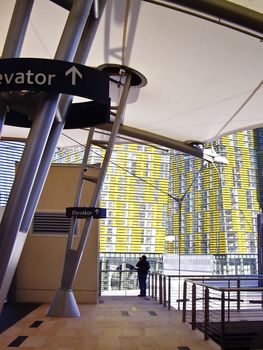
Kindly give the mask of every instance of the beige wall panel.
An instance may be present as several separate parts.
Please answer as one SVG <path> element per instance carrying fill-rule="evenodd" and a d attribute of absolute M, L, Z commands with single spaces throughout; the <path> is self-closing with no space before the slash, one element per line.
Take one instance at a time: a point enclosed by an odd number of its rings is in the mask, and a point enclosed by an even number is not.
<path fill-rule="evenodd" d="M 67 237 L 66 235 L 62 235 L 33 234 L 30 232 L 26 241 L 17 270 L 16 277 L 16 300 L 19 302 L 36 302 L 49 303 L 60 284 L 63 267 Z M 66 207 L 73 206 L 74 202 L 76 187 L 80 170 L 80 166 L 65 165 L 51 166 L 38 206 L 37 211 L 46 212 L 65 212 Z M 91 230 L 77 275 L 73 286 L 74 294 L 78 303 L 97 303 L 98 293 L 98 263 L 99 257 L 98 230 L 99 222 L 95 218 Z M 80 205 L 89 205 L 89 198 L 92 193 L 92 184 L 86 181 L 84 191 L 84 195 Z M 74 243 L 74 248 L 77 246 L 85 220 L 81 219 L 78 226 L 77 233 Z M 96 175 L 94 169 L 92 175 Z"/>

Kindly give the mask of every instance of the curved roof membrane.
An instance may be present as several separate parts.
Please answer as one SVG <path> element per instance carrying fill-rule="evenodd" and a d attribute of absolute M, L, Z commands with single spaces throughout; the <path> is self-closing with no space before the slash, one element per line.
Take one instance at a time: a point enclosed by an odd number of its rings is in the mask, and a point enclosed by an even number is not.
<path fill-rule="evenodd" d="M 227 1 L 223 0 L 145 1 L 108 0 L 105 8 L 86 63 L 89 67 L 97 67 L 106 63 L 125 65 L 141 73 L 147 80 L 147 84 L 139 89 L 138 95 L 127 105 L 124 118 L 124 127 L 142 131 L 182 142 L 195 141 L 205 143 L 236 131 L 263 126 L 263 93 L 262 89 L 263 55 L 262 36 L 263 38 L 263 0 L 243 0 Z M 21 56 L 30 57 L 53 58 L 69 11 L 58 4 L 70 7 L 71 1 L 62 1 L 35 0 L 29 26 Z M 15 1 L 0 0 L 0 13 L 1 47 L 3 47 L 5 38 Z M 3 137 L 26 137 L 26 129 L 4 126 Z M 68 134 L 73 139 L 84 144 L 85 130 L 65 130 L 62 134 Z M 62 135 L 60 145 L 68 146 L 73 142 Z"/>

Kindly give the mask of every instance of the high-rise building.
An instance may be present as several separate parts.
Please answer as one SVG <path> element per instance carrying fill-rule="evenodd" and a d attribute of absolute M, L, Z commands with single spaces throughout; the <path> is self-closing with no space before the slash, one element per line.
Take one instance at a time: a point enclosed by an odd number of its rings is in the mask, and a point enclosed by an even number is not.
<path fill-rule="evenodd" d="M 16 163 L 20 161 L 24 148 L 24 143 L 18 142 L 0 142 L 0 206 L 5 206 L 9 197 L 9 196 L 15 176 L 15 171 Z"/>
<path fill-rule="evenodd" d="M 218 255 L 221 259 L 221 266 L 217 272 L 232 273 L 243 271 L 255 272 L 257 248 L 257 215 L 260 209 L 260 199 L 262 174 L 259 164 L 262 147 L 262 130 L 240 132 L 223 138 L 213 144 L 215 151 L 228 159 L 228 165 L 212 164 L 205 163 L 197 158 L 172 151 L 171 156 L 171 169 L 170 190 L 172 195 L 169 199 L 170 227 L 167 235 L 174 238 L 167 241 L 166 249 L 169 253 L 192 254 L 209 254 Z"/>
<path fill-rule="evenodd" d="M 107 208 L 107 219 L 101 221 L 101 252 L 164 253 L 164 239 L 166 234 L 167 218 L 167 200 L 170 164 L 170 157 L 168 152 L 144 145 L 129 144 L 116 146 L 112 156 L 111 163 L 102 189 L 100 205 Z"/>
<path fill-rule="evenodd" d="M 134 267 L 141 253 L 147 254 L 151 262 L 152 267 L 159 268 L 164 250 L 165 239 L 167 226 L 167 215 L 168 193 L 170 166 L 170 152 L 166 149 L 140 144 L 120 144 L 115 146 L 104 182 L 100 197 L 100 207 L 107 208 L 107 219 L 100 219 L 100 251 L 103 268 L 116 268 L 124 263 Z M 55 153 L 54 161 L 80 163 L 84 149 L 77 148 L 73 150 L 61 150 Z M 89 162 L 94 165 L 102 163 L 102 149 L 93 145 Z"/>
<path fill-rule="evenodd" d="M 100 249 L 102 260 L 110 266 L 120 266 L 123 262 L 133 265 L 140 254 L 145 253 L 156 262 L 160 262 L 163 253 L 196 254 L 211 254 L 217 256 L 217 273 L 255 272 L 257 256 L 257 215 L 260 210 L 263 196 L 262 181 L 263 133 L 261 128 L 253 131 L 246 131 L 224 137 L 213 144 L 215 151 L 228 159 L 228 165 L 212 164 L 179 152 L 140 144 L 121 144 L 115 146 L 101 193 L 100 206 L 107 208 L 107 218 L 100 221 Z M 9 160 L 14 163 L 18 161 L 24 146 L 15 143 L 1 142 L 0 181 L 0 189 L 2 205 L 7 201 L 7 183 L 13 182 L 14 168 L 8 175 Z M 83 155 L 83 147 L 56 151 L 53 162 L 80 163 Z M 94 146 L 92 150 L 91 164 L 96 164 L 102 161 L 102 149 Z M 12 151 L 4 152 L 7 148 Z"/>

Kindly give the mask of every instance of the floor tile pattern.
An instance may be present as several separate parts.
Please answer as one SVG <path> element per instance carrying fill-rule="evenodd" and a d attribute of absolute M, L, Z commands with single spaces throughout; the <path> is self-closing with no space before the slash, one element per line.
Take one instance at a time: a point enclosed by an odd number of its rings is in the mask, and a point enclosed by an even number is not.
<path fill-rule="evenodd" d="M 30 325 L 30 328 L 37 328 L 44 322 L 42 321 L 37 321 L 39 320 L 35 321 Z"/>
<path fill-rule="evenodd" d="M 79 305 L 81 316 L 77 318 L 64 318 L 47 316 L 48 305 L 42 305 L 2 333 L 0 335 L 0 350 L 18 347 L 22 350 L 139 350 L 220 350 L 219 346 L 210 340 L 203 340 L 203 334 L 198 331 L 192 331 L 188 324 L 182 323 L 180 311 L 169 311 L 157 302 L 149 298 L 125 297 L 102 297 L 103 302 L 96 305 Z"/>
<path fill-rule="evenodd" d="M 25 340 L 27 339 L 27 336 L 19 336 L 15 338 L 8 346 L 9 347 L 19 347 L 24 341 Z"/>

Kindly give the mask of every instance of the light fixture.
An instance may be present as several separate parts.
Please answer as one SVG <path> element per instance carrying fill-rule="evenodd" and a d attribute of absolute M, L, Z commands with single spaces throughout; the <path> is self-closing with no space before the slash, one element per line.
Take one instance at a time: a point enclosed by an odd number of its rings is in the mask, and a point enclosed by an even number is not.
<path fill-rule="evenodd" d="M 213 147 L 209 149 L 203 149 L 203 159 L 211 163 L 225 164 L 226 166 L 228 163 L 228 159 L 227 161 L 226 157 L 220 155 L 215 151 Z"/>
<path fill-rule="evenodd" d="M 175 240 L 175 235 L 173 234 L 169 234 L 165 236 L 165 241 L 170 242 L 174 242 Z"/>
<path fill-rule="evenodd" d="M 115 103 L 119 101 L 120 91 L 120 87 L 124 84 L 127 74 L 127 73 L 131 74 L 131 81 L 130 88 L 128 96 L 126 103 L 129 104 L 136 102 L 139 96 L 140 88 L 144 87 L 147 83 L 147 79 L 143 74 L 136 70 L 130 67 L 123 65 L 106 63 L 101 65 L 96 68 L 101 70 L 108 74 L 110 78 L 110 95 L 111 101 Z"/>

